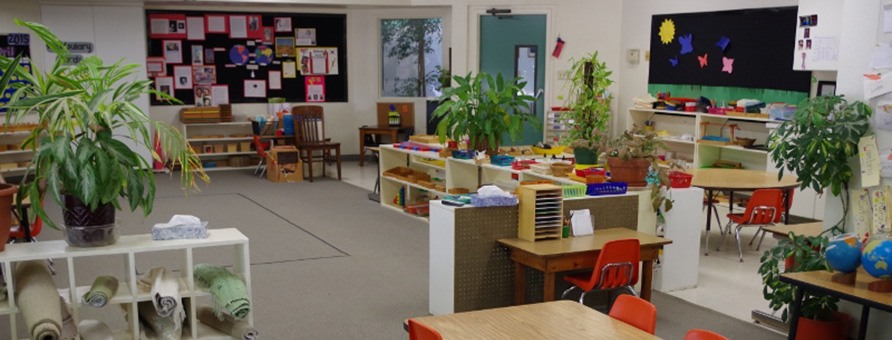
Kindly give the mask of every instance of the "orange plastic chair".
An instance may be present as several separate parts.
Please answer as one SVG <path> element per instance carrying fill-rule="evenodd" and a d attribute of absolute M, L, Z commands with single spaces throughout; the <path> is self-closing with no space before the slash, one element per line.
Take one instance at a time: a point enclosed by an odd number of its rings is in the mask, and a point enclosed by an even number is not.
<path fill-rule="evenodd" d="M 564 280 L 573 285 L 562 293 L 562 299 L 572 290 L 578 288 L 583 291 L 578 302 L 583 303 L 585 294 L 594 290 L 610 290 L 620 288 L 627 288 L 633 295 L 638 296 L 633 286 L 637 283 L 638 278 L 640 255 L 640 243 L 638 239 L 624 239 L 611 241 L 606 243 L 599 254 L 591 274 L 581 275 L 572 275 L 564 276 Z"/>
<path fill-rule="evenodd" d="M 686 340 L 729 340 L 728 338 L 717 333 L 706 330 L 700 329 L 692 329 L 688 331 L 683 339 Z"/>
<path fill-rule="evenodd" d="M 759 227 L 759 231 L 765 226 L 769 226 L 780 221 L 783 209 L 783 192 L 779 189 L 760 189 L 755 191 L 749 201 L 743 214 L 727 214 L 729 221 L 722 233 L 722 236 L 717 252 L 724 241 L 726 235 L 730 233 L 732 224 L 736 223 L 735 233 L 739 254 L 739 261 L 743 263 L 742 250 L 740 239 L 740 230 L 745 226 Z M 759 250 L 763 239 L 761 239 L 756 249 Z"/>
<path fill-rule="evenodd" d="M 443 340 L 442 336 L 435 330 L 423 324 L 417 322 L 413 319 L 409 319 L 408 324 L 409 340 Z"/>
<path fill-rule="evenodd" d="M 656 318 L 656 309 L 654 305 L 643 299 L 633 296 L 624 294 L 618 296 L 609 312 L 609 316 L 633 326 L 651 334 L 655 334 Z"/>
<path fill-rule="evenodd" d="M 253 135 L 253 144 L 256 150 L 257 154 L 260 158 L 260 160 L 254 172 L 255 175 L 261 168 L 265 160 L 267 159 L 266 148 L 258 135 Z M 266 171 L 264 167 L 259 176 L 262 178 Z"/>

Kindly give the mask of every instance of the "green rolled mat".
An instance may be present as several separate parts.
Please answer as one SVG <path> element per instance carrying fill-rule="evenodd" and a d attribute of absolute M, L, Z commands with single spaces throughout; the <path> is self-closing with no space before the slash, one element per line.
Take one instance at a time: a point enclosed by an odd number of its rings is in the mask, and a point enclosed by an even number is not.
<path fill-rule="evenodd" d="M 197 264 L 194 268 L 194 278 L 207 289 L 214 298 L 217 314 L 219 315 L 219 309 L 223 308 L 236 319 L 243 319 L 250 311 L 250 302 L 248 296 L 246 285 L 239 277 L 222 267 L 205 264 Z"/>
<path fill-rule="evenodd" d="M 60 340 L 62 329 L 62 319 L 59 295 L 49 271 L 44 261 L 35 260 L 22 262 L 16 265 L 14 276 L 15 282 L 17 304 L 24 318 L 25 324 L 32 340 Z"/>
<path fill-rule="evenodd" d="M 83 300 L 85 303 L 97 308 L 102 307 L 107 304 L 107 303 L 115 293 L 119 285 L 118 281 L 114 276 L 103 275 L 96 278 L 89 291 L 83 295 Z"/>
<path fill-rule="evenodd" d="M 252 340 L 259 339 L 259 333 L 256 329 L 252 327 L 244 320 L 237 320 L 229 314 L 222 314 L 222 319 L 218 317 L 213 309 L 206 306 L 202 306 L 197 309 L 197 319 L 203 323 L 215 329 L 236 339 L 245 340 Z"/>

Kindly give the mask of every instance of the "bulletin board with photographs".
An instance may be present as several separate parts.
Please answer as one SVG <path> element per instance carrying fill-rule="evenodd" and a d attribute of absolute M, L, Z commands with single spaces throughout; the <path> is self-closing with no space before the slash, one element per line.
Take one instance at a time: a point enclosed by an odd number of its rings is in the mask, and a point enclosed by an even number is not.
<path fill-rule="evenodd" d="M 310 76 L 317 85 L 319 77 L 323 78 L 324 102 L 347 102 L 346 33 L 346 16 L 341 14 L 213 12 L 146 10 L 148 56 L 147 61 L 148 74 L 155 82 L 156 89 L 170 94 L 187 105 L 203 106 L 236 103 L 265 103 L 270 97 L 283 97 L 289 102 L 304 102 L 309 100 L 307 82 Z M 165 105 L 169 104 L 153 96 L 151 105 Z"/>

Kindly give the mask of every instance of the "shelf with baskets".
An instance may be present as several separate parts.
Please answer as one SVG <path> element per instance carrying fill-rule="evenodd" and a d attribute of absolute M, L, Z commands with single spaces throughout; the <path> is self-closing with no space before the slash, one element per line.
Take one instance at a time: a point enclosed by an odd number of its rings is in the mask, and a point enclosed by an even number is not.
<path fill-rule="evenodd" d="M 257 163 L 257 155 L 252 142 L 252 135 L 251 122 L 246 120 L 215 123 L 195 123 L 183 124 L 183 134 L 201 159 L 205 168 L 209 170 L 231 170 L 248 168 L 253 164 Z"/>
<path fill-rule="evenodd" d="M 150 293 L 137 288 L 138 270 L 145 273 L 149 268 L 140 267 L 164 257 L 174 256 L 182 261 L 168 261 L 162 264 L 178 276 L 181 297 L 184 305 L 190 305 L 185 310 L 187 317 L 183 325 L 183 338 L 200 339 L 224 339 L 229 337 L 204 325 L 196 318 L 197 306 L 213 304 L 210 293 L 196 283 L 193 277 L 194 259 L 214 257 L 231 266 L 229 270 L 244 281 L 248 296 L 251 302 L 251 280 L 248 238 L 235 228 L 208 230 L 208 238 L 154 241 L 149 234 L 121 236 L 115 244 L 96 248 L 71 248 L 63 240 L 10 244 L 0 254 L 0 264 L 9 293 L 8 300 L 0 303 L 0 318 L 7 318 L 11 327 L 0 331 L 0 338 L 19 339 L 28 338 L 28 330 L 20 328 L 23 317 L 17 303 L 15 280 L 14 268 L 16 263 L 27 261 L 53 259 L 59 271 L 58 275 L 67 276 L 67 285 L 58 290 L 71 304 L 73 319 L 78 320 L 88 314 L 92 316 L 94 307 L 82 302 L 83 293 L 90 289 L 93 274 L 85 274 L 95 271 L 96 263 L 119 263 L 103 267 L 99 273 L 115 276 L 120 282 L 117 290 L 103 309 L 117 310 L 130 315 L 122 329 L 112 328 L 116 339 L 139 339 L 140 334 L 138 302 L 151 301 Z M 229 252 L 232 256 L 227 258 L 218 256 L 218 251 Z M 253 326 L 253 313 L 249 313 L 245 320 Z M 106 318 L 119 313 L 102 313 Z"/>

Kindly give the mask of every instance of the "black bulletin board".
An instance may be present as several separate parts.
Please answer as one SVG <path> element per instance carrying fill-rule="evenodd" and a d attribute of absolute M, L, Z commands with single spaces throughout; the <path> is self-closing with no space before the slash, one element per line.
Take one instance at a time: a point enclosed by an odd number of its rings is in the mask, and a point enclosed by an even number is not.
<path fill-rule="evenodd" d="M 797 17 L 797 7 L 784 7 L 713 12 L 658 15 L 652 16 L 650 45 L 651 55 L 649 74 L 649 83 L 718 86 L 771 89 L 808 92 L 811 72 L 793 71 L 793 51 L 795 44 Z M 727 69 L 724 58 L 733 60 Z"/>
<path fill-rule="evenodd" d="M 301 75 L 301 61 L 294 56 L 288 57 L 275 57 L 272 63 L 253 71 L 248 69 L 246 65 L 234 66 L 229 57 L 229 50 L 236 45 L 244 45 L 253 53 L 256 47 L 262 45 L 260 40 L 230 38 L 228 33 L 205 33 L 205 40 L 195 40 L 162 38 L 151 38 L 150 15 L 184 15 L 188 17 L 203 17 L 210 14 L 260 16 L 262 26 L 273 27 L 275 18 L 291 18 L 292 26 L 291 32 L 275 32 L 275 37 L 294 37 L 294 28 L 311 28 L 316 30 L 316 47 L 337 47 L 338 61 L 338 75 L 324 75 L 326 102 L 347 102 L 347 66 L 346 15 L 337 14 L 220 12 L 153 10 L 146 10 L 146 35 L 148 57 L 164 57 L 162 40 L 180 40 L 182 44 L 182 62 L 179 66 L 192 65 L 191 45 L 201 45 L 203 49 L 220 48 L 224 50 L 214 52 L 214 65 L 216 69 L 216 85 L 228 85 L 229 103 L 267 103 L 267 98 L 282 97 L 288 102 L 306 102 L 305 76 Z M 282 71 L 282 61 L 292 61 L 297 63 L 297 76 L 293 78 L 282 78 L 281 90 L 266 89 L 266 98 L 245 98 L 244 93 L 244 79 L 268 80 L 268 71 Z M 195 105 L 195 92 L 190 89 L 176 89 L 173 95 L 187 105 Z M 173 76 L 175 64 L 165 65 L 167 76 Z M 167 105 L 151 96 L 152 105 Z M 275 43 L 267 45 L 275 51 Z M 247 65 L 254 64 L 253 55 Z M 256 45 L 251 47 L 248 41 L 254 41 Z"/>

